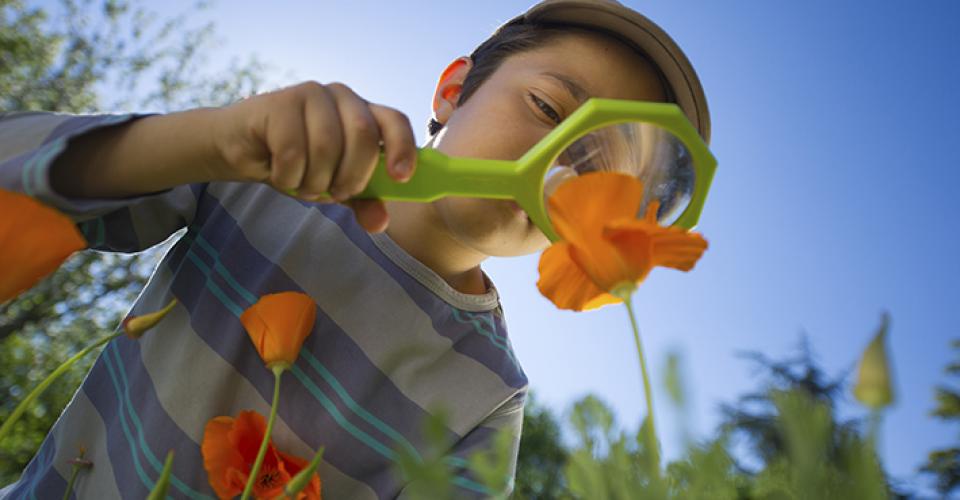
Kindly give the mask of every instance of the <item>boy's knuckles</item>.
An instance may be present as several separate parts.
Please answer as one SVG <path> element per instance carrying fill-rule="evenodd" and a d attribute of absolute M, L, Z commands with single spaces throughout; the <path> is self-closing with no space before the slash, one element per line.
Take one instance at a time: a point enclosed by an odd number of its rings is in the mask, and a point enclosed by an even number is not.
<path fill-rule="evenodd" d="M 329 187 L 332 179 L 332 173 L 326 170 L 310 171 L 307 176 L 305 176 L 301 191 L 310 194 L 321 194 L 329 191 Z"/>
<path fill-rule="evenodd" d="M 358 194 L 364 190 L 372 174 L 372 170 L 359 164 L 352 165 L 342 165 L 338 170 L 333 183 L 340 190 L 345 194 L 352 196 Z"/>
<path fill-rule="evenodd" d="M 390 110 L 390 114 L 394 116 L 394 118 L 398 124 L 402 126 L 404 125 L 412 129 L 410 118 L 409 119 L 408 115 L 396 109 L 392 108 L 387 108 Z"/>
<path fill-rule="evenodd" d="M 349 115 L 344 126 L 346 133 L 352 139 L 361 142 L 365 147 L 376 146 L 380 139 L 380 127 L 370 114 L 361 113 Z"/>
<path fill-rule="evenodd" d="M 347 177 L 343 178 L 338 174 L 331 189 L 331 193 L 336 193 L 334 194 L 341 198 L 346 198 L 354 196 L 362 192 L 364 187 L 364 179 L 358 176 L 356 171 L 347 174 Z"/>
<path fill-rule="evenodd" d="M 287 147 L 278 151 L 275 155 L 274 161 L 277 167 L 281 169 L 294 169 L 302 167 L 306 159 L 304 152 L 300 149 L 295 147 Z"/>
<path fill-rule="evenodd" d="M 294 87 L 295 92 L 299 94 L 300 97 L 310 97 L 324 94 L 326 91 L 323 85 L 315 81 L 306 81 L 299 84 Z"/>
<path fill-rule="evenodd" d="M 404 131 L 405 128 L 411 128 L 409 118 L 403 113 L 392 108 L 388 108 L 384 107 L 380 113 L 381 120 L 383 121 L 384 125 L 394 131 Z"/>
<path fill-rule="evenodd" d="M 328 90 L 339 96 L 356 95 L 351 88 L 342 82 L 335 81 L 324 85 Z"/>
<path fill-rule="evenodd" d="M 285 190 L 294 189 L 298 187 L 298 182 L 295 176 L 292 175 L 284 169 L 275 169 L 271 171 L 270 179 L 270 183 L 277 188 Z"/>
<path fill-rule="evenodd" d="M 317 131 L 311 134 L 309 138 L 310 160 L 328 158 L 338 159 L 343 148 L 343 129 L 338 126 L 329 126 Z"/>

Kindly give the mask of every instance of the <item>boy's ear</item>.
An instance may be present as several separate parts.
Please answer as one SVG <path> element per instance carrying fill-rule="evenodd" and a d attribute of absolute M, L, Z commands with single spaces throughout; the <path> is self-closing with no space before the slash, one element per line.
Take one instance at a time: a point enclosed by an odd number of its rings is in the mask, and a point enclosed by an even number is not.
<path fill-rule="evenodd" d="M 463 83 L 472 66 L 472 60 L 467 56 L 461 56 L 449 64 L 441 75 L 437 85 L 433 99 L 433 111 L 435 119 L 441 123 L 445 124 L 455 108 L 461 92 Z"/>

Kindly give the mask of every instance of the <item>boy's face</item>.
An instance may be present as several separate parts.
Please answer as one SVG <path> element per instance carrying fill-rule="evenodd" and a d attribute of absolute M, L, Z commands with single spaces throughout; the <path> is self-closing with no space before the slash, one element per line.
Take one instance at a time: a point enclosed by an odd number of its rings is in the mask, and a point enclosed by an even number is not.
<path fill-rule="evenodd" d="M 573 31 L 553 40 L 543 47 L 509 56 L 461 107 L 452 110 L 446 118 L 440 110 L 437 116 L 445 125 L 435 139 L 434 148 L 452 156 L 510 160 L 517 160 L 557 125 L 556 119 L 567 118 L 581 103 L 557 77 L 568 79 L 584 90 L 581 98 L 597 97 L 665 102 L 666 94 L 652 66 L 627 46 L 612 38 L 593 33 Z M 512 256 L 529 254 L 549 246 L 549 240 L 524 214 L 518 215 L 512 201 L 453 197 L 434 201 L 435 210 L 448 231 L 462 244 L 490 256 Z"/>

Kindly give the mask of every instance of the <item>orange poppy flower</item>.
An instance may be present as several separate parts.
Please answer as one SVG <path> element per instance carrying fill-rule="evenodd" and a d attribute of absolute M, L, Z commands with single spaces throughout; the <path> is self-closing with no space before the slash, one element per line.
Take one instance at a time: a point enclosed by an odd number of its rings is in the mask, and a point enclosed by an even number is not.
<path fill-rule="evenodd" d="M 219 416 L 209 420 L 205 428 L 201 449 L 209 482 L 220 499 L 239 496 L 243 491 L 263 438 L 266 426 L 264 417 L 253 411 L 241 411 L 237 417 Z M 262 465 L 255 482 L 253 494 L 256 498 L 272 499 L 282 494 L 286 483 L 302 469 L 308 465 L 308 461 L 279 451 L 270 443 Z M 297 500 L 307 499 L 316 500 L 321 499 L 321 485 L 319 477 L 315 474 L 307 485 L 297 496 Z"/>
<path fill-rule="evenodd" d="M 0 303 L 4 303 L 30 288 L 61 265 L 64 260 L 76 251 L 86 248 L 87 243 L 71 220 L 56 210 L 41 203 L 26 195 L 0 189 Z"/>
<path fill-rule="evenodd" d="M 660 226 L 655 218 L 659 202 L 650 202 L 643 220 L 635 218 L 643 200 L 643 184 L 633 176 L 616 172 L 595 172 L 564 182 L 548 200 L 549 215 L 561 239 L 543 252 L 539 264 L 540 278 L 537 283 L 539 290 L 559 308 L 580 311 L 595 309 L 607 304 L 622 302 L 622 291 L 632 291 L 656 265 L 688 271 L 693 267 L 708 245 L 701 235 L 678 228 Z"/>
<path fill-rule="evenodd" d="M 294 363 L 305 339 L 312 331 L 316 317 L 316 305 L 312 298 L 300 292 L 282 292 L 262 296 L 257 302 L 242 313 L 241 321 L 261 357 L 269 368 L 278 363 L 289 366 Z"/>

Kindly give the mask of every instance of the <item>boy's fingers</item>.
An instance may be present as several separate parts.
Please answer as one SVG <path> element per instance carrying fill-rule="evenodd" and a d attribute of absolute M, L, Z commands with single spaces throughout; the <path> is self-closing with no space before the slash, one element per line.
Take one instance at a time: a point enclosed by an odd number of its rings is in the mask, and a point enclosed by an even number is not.
<path fill-rule="evenodd" d="M 343 131 L 341 125 L 341 119 L 334 97 L 327 88 L 315 82 L 304 83 L 304 117 L 307 141 L 307 157 L 306 168 L 299 191 L 303 196 L 318 195 L 328 191 L 343 153 Z"/>
<path fill-rule="evenodd" d="M 344 200 L 362 192 L 368 183 L 379 158 L 380 128 L 369 107 L 368 103 L 347 86 L 340 83 L 333 83 L 326 86 L 334 97 L 340 117 L 343 134 L 343 152 L 330 187 L 330 193 L 335 199 Z"/>
<path fill-rule="evenodd" d="M 265 137 L 270 154 L 270 184 L 281 191 L 299 187 L 305 171 L 306 159 L 306 136 L 302 109 L 295 97 L 289 94 L 276 96 L 275 110 L 269 114 L 266 124 Z"/>
<path fill-rule="evenodd" d="M 384 146 L 386 164 L 389 175 L 397 181 L 407 181 L 416 169 L 417 148 L 414 133 L 408 117 L 401 112 L 395 109 L 371 103 L 369 107 L 379 125 Z"/>
<path fill-rule="evenodd" d="M 377 199 L 352 199 L 343 203 L 354 211 L 356 219 L 361 226 L 369 232 L 376 233 L 384 231 L 388 227 L 389 218 L 385 206 L 381 200 Z"/>

